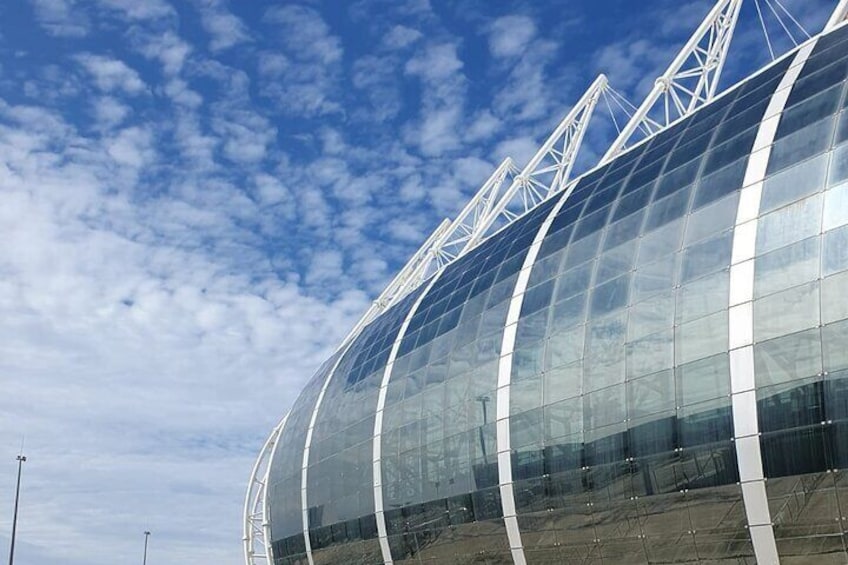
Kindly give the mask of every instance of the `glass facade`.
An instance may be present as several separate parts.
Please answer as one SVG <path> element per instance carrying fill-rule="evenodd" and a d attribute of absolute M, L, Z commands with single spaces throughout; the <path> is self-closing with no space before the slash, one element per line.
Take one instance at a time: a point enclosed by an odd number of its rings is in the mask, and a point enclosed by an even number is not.
<path fill-rule="evenodd" d="M 383 563 L 378 524 L 385 523 L 385 546 L 394 562 L 513 563 L 503 509 L 513 506 L 527 563 L 754 563 L 756 559 L 739 460 L 749 454 L 736 445 L 741 433 L 734 409 L 731 303 L 739 282 L 730 278 L 743 228 L 737 219 L 747 172 L 773 97 L 787 95 L 768 153 L 752 241 L 750 317 L 756 420 L 768 514 L 778 554 L 787 563 L 847 563 L 848 519 L 848 385 L 848 27 L 819 38 L 796 79 L 776 93 L 795 58 L 785 57 L 687 118 L 582 178 L 565 201 L 548 200 L 474 249 L 371 324 L 318 372 L 294 405 L 272 461 L 268 490 L 275 565 L 307 563 L 303 499 L 314 563 Z M 508 434 L 513 501 L 502 501 L 503 472 L 497 459 L 500 434 Z M 373 463 L 378 391 L 388 367 L 389 376 L 379 430 L 379 465 Z M 542 241 L 523 291 L 515 286 L 536 236 Z M 510 374 L 508 406 L 497 406 L 499 372 Z M 512 355 L 501 351 L 504 334 L 515 331 Z M 375 505 L 375 486 L 382 494 L 382 509 Z"/>

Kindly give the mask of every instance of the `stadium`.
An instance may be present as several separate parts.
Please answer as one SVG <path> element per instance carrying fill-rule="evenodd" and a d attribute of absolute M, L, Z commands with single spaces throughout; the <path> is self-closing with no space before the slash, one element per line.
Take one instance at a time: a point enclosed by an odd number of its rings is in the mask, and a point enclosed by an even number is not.
<path fill-rule="evenodd" d="M 598 102 L 618 99 L 601 75 L 522 171 L 506 159 L 457 218 L 439 227 L 307 385 L 265 444 L 250 479 L 245 514 L 246 564 L 417 563 L 848 563 L 848 312 L 848 28 L 844 24 L 848 1 L 841 1 L 823 31 L 724 92 L 715 91 L 742 0 L 718 2 L 595 167 L 575 179 L 569 176 L 588 121 Z"/>

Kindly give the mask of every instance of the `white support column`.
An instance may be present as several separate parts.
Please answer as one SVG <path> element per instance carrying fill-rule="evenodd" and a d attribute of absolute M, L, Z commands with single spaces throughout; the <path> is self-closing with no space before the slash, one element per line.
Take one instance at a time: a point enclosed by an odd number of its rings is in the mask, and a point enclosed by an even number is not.
<path fill-rule="evenodd" d="M 499 218 L 508 223 L 549 197 L 565 189 L 569 185 L 571 171 L 586 130 L 600 96 L 609 84 L 605 75 L 601 74 L 594 81 L 524 168 L 492 208 L 488 215 L 479 222 L 478 228 L 461 254 L 471 249 L 486 237 Z M 518 214 L 513 210 L 514 206 L 518 208 Z"/>
<path fill-rule="evenodd" d="M 263 446 L 252 470 L 244 505 L 244 533 L 243 538 L 245 565 L 259 565 L 260 562 L 271 565 L 273 559 L 270 536 L 270 521 L 268 501 L 268 477 L 276 449 L 287 420 L 288 413 L 272 431 Z"/>
<path fill-rule="evenodd" d="M 823 29 L 825 33 L 830 31 L 846 20 L 848 16 L 848 0 L 840 0 L 840 1 L 834 10 L 831 16 L 825 25 Z"/>
<path fill-rule="evenodd" d="M 681 50 L 663 75 L 657 78 L 653 88 L 600 161 L 601 165 L 611 160 L 621 152 L 638 130 L 652 134 L 694 111 L 714 98 L 740 9 L 742 0 L 719 0 L 686 44 Z"/>
<path fill-rule="evenodd" d="M 503 516 L 513 558 L 515 565 L 527 565 L 517 519 L 512 475 L 511 456 L 510 417 L 510 400 L 513 357 L 517 333 L 517 328 L 525 292 L 528 286 L 532 268 L 535 263 L 543 241 L 556 215 L 567 200 L 567 192 L 554 207 L 540 227 L 529 249 L 517 278 L 513 293 L 508 308 L 501 348 L 501 356 L 499 361 L 496 397 L 496 437 L 499 484 Z"/>
<path fill-rule="evenodd" d="M 748 163 L 740 196 L 733 237 L 729 297 L 729 335 L 731 400 L 737 461 L 749 532 L 758 564 L 776 565 L 779 561 L 765 484 L 760 441 L 753 346 L 753 298 L 757 228 L 763 184 L 778 124 L 792 87 L 816 43 L 814 38 L 800 48 L 770 101 L 763 120 L 760 125 Z"/>
<path fill-rule="evenodd" d="M 473 198 L 451 224 L 439 232 L 439 236 L 430 241 L 422 258 L 414 267 L 410 280 L 418 280 L 417 284 L 399 292 L 397 299 L 409 293 L 425 280 L 431 265 L 436 265 L 437 269 L 428 285 L 411 307 L 400 328 L 389 354 L 378 395 L 373 436 L 373 456 L 372 460 L 375 512 L 382 555 L 385 564 L 392 564 L 392 557 L 388 543 L 382 487 L 381 441 L 383 416 L 389 382 L 394 365 L 402 340 L 415 313 L 425 297 L 444 271 L 446 264 L 457 257 L 450 250 L 463 249 L 469 239 L 475 232 L 479 223 L 490 211 L 499 197 L 500 190 L 505 180 L 514 170 L 511 158 L 506 158 L 484 183 Z"/>
<path fill-rule="evenodd" d="M 352 338 L 341 350 L 337 359 L 328 373 L 317 398 L 312 412 L 307 430 L 302 458 L 301 477 L 301 498 L 302 518 L 304 542 L 309 565 L 314 565 L 311 543 L 309 536 L 308 495 L 308 466 L 312 440 L 313 435 L 318 413 L 321 406 L 328 387 L 338 367 L 354 340 Z"/>
<path fill-rule="evenodd" d="M 396 359 L 403 339 L 414 315 L 425 297 L 437 282 L 443 271 L 439 271 L 433 278 L 411 307 L 403 322 L 393 343 L 383 375 L 380 386 L 374 424 L 373 439 L 372 475 L 373 485 L 375 514 L 380 545 L 384 565 L 391 565 L 393 561 L 387 537 L 387 531 L 382 484 L 382 439 L 383 419 L 388 387 Z"/>

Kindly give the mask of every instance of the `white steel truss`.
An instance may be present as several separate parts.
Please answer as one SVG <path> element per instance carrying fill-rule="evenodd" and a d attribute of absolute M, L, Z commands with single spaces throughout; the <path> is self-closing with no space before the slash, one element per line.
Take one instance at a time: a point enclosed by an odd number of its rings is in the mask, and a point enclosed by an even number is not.
<path fill-rule="evenodd" d="M 431 266 L 438 270 L 442 268 L 465 252 L 477 237 L 483 224 L 497 205 L 501 197 L 501 189 L 504 185 L 507 178 L 513 178 L 518 171 L 511 158 L 507 157 L 496 169 L 480 189 L 450 225 L 443 236 L 436 241 L 430 250 Z M 423 272 L 421 281 L 429 277 L 432 272 Z"/>
<path fill-rule="evenodd" d="M 840 0 L 829 19 L 825 25 L 823 31 L 826 32 L 830 31 L 848 18 L 848 0 Z"/>
<path fill-rule="evenodd" d="M 600 74 L 590 86 L 520 173 L 514 178 L 512 183 L 489 213 L 479 224 L 477 231 L 469 241 L 465 251 L 469 250 L 501 225 L 497 222 L 509 223 L 551 196 L 565 190 L 568 185 L 577 153 L 594 110 L 601 96 L 608 87 L 608 81 L 606 75 Z"/>
<path fill-rule="evenodd" d="M 244 556 L 246 565 L 272 565 L 273 559 L 270 544 L 270 521 L 269 523 L 267 488 L 268 475 L 276 446 L 284 428 L 288 415 L 286 415 L 269 436 L 262 448 L 252 470 L 244 506 L 244 523 L 243 544 Z"/>
<path fill-rule="evenodd" d="M 474 247 L 491 232 L 509 223 L 551 196 L 564 190 L 568 184 L 576 155 L 598 100 L 608 86 L 607 78 L 601 73 L 520 173 L 509 156 L 500 164 L 456 218 L 452 221 L 444 220 L 372 305 L 342 343 L 346 343 L 355 336 L 371 321 L 436 272 Z"/>
<path fill-rule="evenodd" d="M 515 169 L 512 159 L 507 157 L 491 175 L 455 220 L 445 219 L 412 257 L 359 321 L 344 341 L 343 345 L 355 336 L 371 321 L 417 287 L 433 274 L 458 257 L 467 246 L 467 242 L 476 234 L 480 221 L 487 216 L 497 201 L 500 189 L 507 177 L 515 173 Z"/>
<path fill-rule="evenodd" d="M 743 0 L 719 0 L 665 72 L 656 80 L 653 88 L 601 160 L 602 164 L 608 162 L 624 150 L 637 132 L 641 132 L 647 138 L 673 122 L 691 113 L 714 98 Z"/>
<path fill-rule="evenodd" d="M 450 225 L 450 219 L 444 219 L 440 224 L 374 302 L 343 341 L 340 347 L 342 347 L 354 337 L 368 324 L 399 299 L 401 295 L 416 280 L 422 262 L 429 261 L 428 253 L 433 245 L 447 230 Z"/>

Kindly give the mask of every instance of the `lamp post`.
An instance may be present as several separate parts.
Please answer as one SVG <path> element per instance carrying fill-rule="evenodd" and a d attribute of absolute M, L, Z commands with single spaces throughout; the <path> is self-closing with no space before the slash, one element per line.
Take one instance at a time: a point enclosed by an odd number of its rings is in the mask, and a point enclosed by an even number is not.
<path fill-rule="evenodd" d="M 482 452 L 484 459 L 488 463 L 487 451 L 485 443 L 484 434 L 484 427 L 487 423 L 487 403 L 491 400 L 489 396 L 485 395 L 481 395 L 476 398 L 477 401 L 481 403 L 482 407 L 483 424 L 479 428 L 479 439 Z"/>
<path fill-rule="evenodd" d="M 22 463 L 26 461 L 26 457 L 22 455 L 18 455 L 17 458 L 18 465 L 16 490 L 13 519 L 9 560 L 9 565 L 13 565 L 16 533 L 16 529 L 19 503 L 20 490 L 22 466 Z"/>
<path fill-rule="evenodd" d="M 143 561 L 143 565 L 146 565 L 147 553 L 148 543 L 148 539 L 152 532 L 148 531 L 144 531 L 145 540 L 144 541 L 144 550 Z"/>

